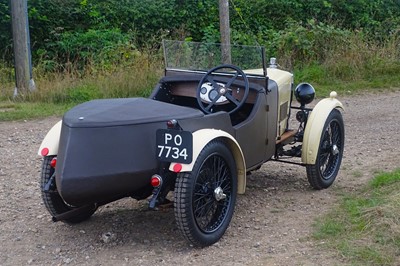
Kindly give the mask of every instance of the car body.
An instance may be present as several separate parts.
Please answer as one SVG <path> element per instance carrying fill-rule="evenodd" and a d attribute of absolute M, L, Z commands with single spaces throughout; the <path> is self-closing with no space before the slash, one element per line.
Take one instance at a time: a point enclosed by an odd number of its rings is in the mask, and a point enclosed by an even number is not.
<path fill-rule="evenodd" d="M 301 83 L 294 90 L 293 75 L 289 72 L 278 69 L 274 59 L 266 66 L 263 47 L 231 46 L 232 61 L 228 62 L 221 53 L 221 45 L 174 41 L 164 41 L 165 74 L 156 85 L 149 98 L 102 99 L 86 102 L 71 109 L 49 132 L 39 148 L 39 155 L 44 156 L 41 179 L 42 195 L 45 205 L 55 221 L 61 220 L 72 224 L 89 218 L 99 206 L 126 197 L 149 200 L 149 208 L 154 209 L 161 205 L 169 202 L 167 195 L 172 190 L 174 194 L 174 210 L 178 227 L 187 240 L 197 246 L 208 246 L 218 241 L 223 235 L 229 224 L 233 214 L 237 193 L 246 193 L 246 174 L 258 169 L 267 161 L 274 160 L 302 165 L 306 167 L 308 179 L 314 189 L 328 188 L 336 178 L 341 162 L 344 144 L 344 126 L 340 109 L 344 108 L 336 98 L 335 92 L 315 105 L 313 109 L 305 106 L 313 100 L 315 91 L 309 83 Z M 292 111 L 296 111 L 298 126 L 294 129 L 289 127 Z M 295 96 L 301 105 L 293 102 Z"/>

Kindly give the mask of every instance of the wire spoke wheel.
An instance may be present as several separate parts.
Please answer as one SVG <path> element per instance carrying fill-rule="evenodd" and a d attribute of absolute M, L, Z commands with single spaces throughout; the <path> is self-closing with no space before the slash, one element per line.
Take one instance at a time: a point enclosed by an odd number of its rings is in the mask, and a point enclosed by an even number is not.
<path fill-rule="evenodd" d="M 308 180 L 312 187 L 316 189 L 322 189 L 331 186 L 337 175 L 342 161 L 344 145 L 344 125 L 342 115 L 338 110 L 333 109 L 326 120 L 320 141 L 320 144 L 315 164 L 306 166 Z"/>
<path fill-rule="evenodd" d="M 211 245 L 219 240 L 226 230 L 233 215 L 236 198 L 237 188 L 237 182 L 236 165 L 233 157 L 230 151 L 222 141 L 211 141 L 203 150 L 197 159 L 192 172 L 179 174 L 176 182 L 175 191 L 175 200 L 174 204 L 176 221 L 179 228 L 187 240 L 198 246 L 206 246 Z"/>
<path fill-rule="evenodd" d="M 338 163 L 339 163 L 340 156 L 339 147 L 343 147 L 342 140 L 340 133 L 340 127 L 338 121 L 334 120 L 335 121 L 331 121 L 329 125 L 323 134 L 323 149 L 319 158 L 320 162 L 320 171 L 324 179 L 328 180 L 334 173 Z"/>
<path fill-rule="evenodd" d="M 193 206 L 195 219 L 200 229 L 204 232 L 209 233 L 215 231 L 222 223 L 229 205 L 232 192 L 231 187 L 230 173 L 225 161 L 218 155 L 212 155 L 204 162 L 194 187 Z M 220 189 L 225 195 L 223 200 L 215 196 L 215 190 Z"/>

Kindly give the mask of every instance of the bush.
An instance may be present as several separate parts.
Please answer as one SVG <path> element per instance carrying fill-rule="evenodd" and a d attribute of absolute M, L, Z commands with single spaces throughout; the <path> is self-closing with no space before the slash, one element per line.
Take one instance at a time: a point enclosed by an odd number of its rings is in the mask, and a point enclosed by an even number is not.
<path fill-rule="evenodd" d="M 52 34 L 57 36 L 58 40 L 54 43 L 48 46 L 48 50 L 38 50 L 37 53 L 40 57 L 42 62 L 47 70 L 59 71 L 63 70 L 69 73 L 77 71 L 80 72 L 88 70 L 94 71 L 100 68 L 106 69 L 115 64 L 122 64 L 128 60 L 132 60 L 138 52 L 134 47 L 128 35 L 121 33 L 119 29 L 97 30 L 89 30 L 85 32 L 63 32 L 62 28 Z"/>

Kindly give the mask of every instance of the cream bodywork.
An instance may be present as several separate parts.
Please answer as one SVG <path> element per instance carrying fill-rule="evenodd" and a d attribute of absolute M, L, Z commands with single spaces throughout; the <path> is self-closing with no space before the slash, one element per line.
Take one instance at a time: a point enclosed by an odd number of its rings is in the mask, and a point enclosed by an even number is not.
<path fill-rule="evenodd" d="M 318 151 L 320 143 L 322 133 L 326 120 L 333 109 L 338 108 L 344 110 L 342 103 L 336 99 L 337 93 L 331 91 L 330 98 L 326 98 L 320 101 L 313 109 L 307 121 L 306 128 L 304 134 L 302 148 L 302 163 L 307 164 L 315 164 Z"/>
<path fill-rule="evenodd" d="M 49 155 L 57 155 L 59 146 L 59 144 L 61 129 L 62 122 L 61 120 L 55 124 L 46 135 L 40 146 L 39 150 L 38 151 L 38 155 L 42 156 L 41 152 L 43 148 L 48 148 L 49 150 L 48 156 Z"/>
<path fill-rule="evenodd" d="M 226 140 L 228 144 L 236 163 L 238 178 L 238 193 L 241 194 L 245 193 L 246 181 L 246 168 L 243 154 L 239 145 L 235 139 L 231 135 L 226 132 L 221 130 L 211 129 L 202 129 L 193 133 L 193 159 L 191 164 L 181 164 L 182 168 L 181 172 L 188 172 L 192 171 L 194 165 L 200 153 L 207 144 L 211 141 L 218 138 L 222 138 Z M 171 163 L 169 168 L 172 172 L 176 163 Z"/>
<path fill-rule="evenodd" d="M 289 117 L 290 107 L 290 102 L 292 90 L 293 80 L 293 74 L 289 72 L 275 68 L 267 68 L 267 74 L 269 78 L 277 83 L 279 91 L 278 92 L 278 115 L 277 120 L 278 118 L 277 136 L 281 136 L 286 131 L 287 127 L 287 121 Z M 245 74 L 252 75 L 263 75 L 263 69 L 252 69 L 248 70 L 244 70 Z"/>
<path fill-rule="evenodd" d="M 277 136 L 281 136 L 286 131 L 287 127 L 287 122 L 289 117 L 290 107 L 290 100 L 292 91 L 293 79 L 293 74 L 276 68 L 268 68 L 267 72 L 269 78 L 277 83 L 278 87 L 278 119 Z"/>

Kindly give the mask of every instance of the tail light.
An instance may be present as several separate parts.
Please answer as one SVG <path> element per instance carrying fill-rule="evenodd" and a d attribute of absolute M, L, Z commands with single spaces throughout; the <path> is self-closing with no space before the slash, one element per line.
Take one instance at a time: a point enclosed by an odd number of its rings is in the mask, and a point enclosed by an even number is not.
<path fill-rule="evenodd" d="M 50 165 L 52 168 L 55 168 L 57 163 L 57 158 L 55 157 L 51 160 Z"/>
<path fill-rule="evenodd" d="M 162 185 L 162 180 L 161 176 L 160 176 L 156 174 L 152 176 L 151 179 L 151 185 L 154 187 L 158 187 Z"/>

